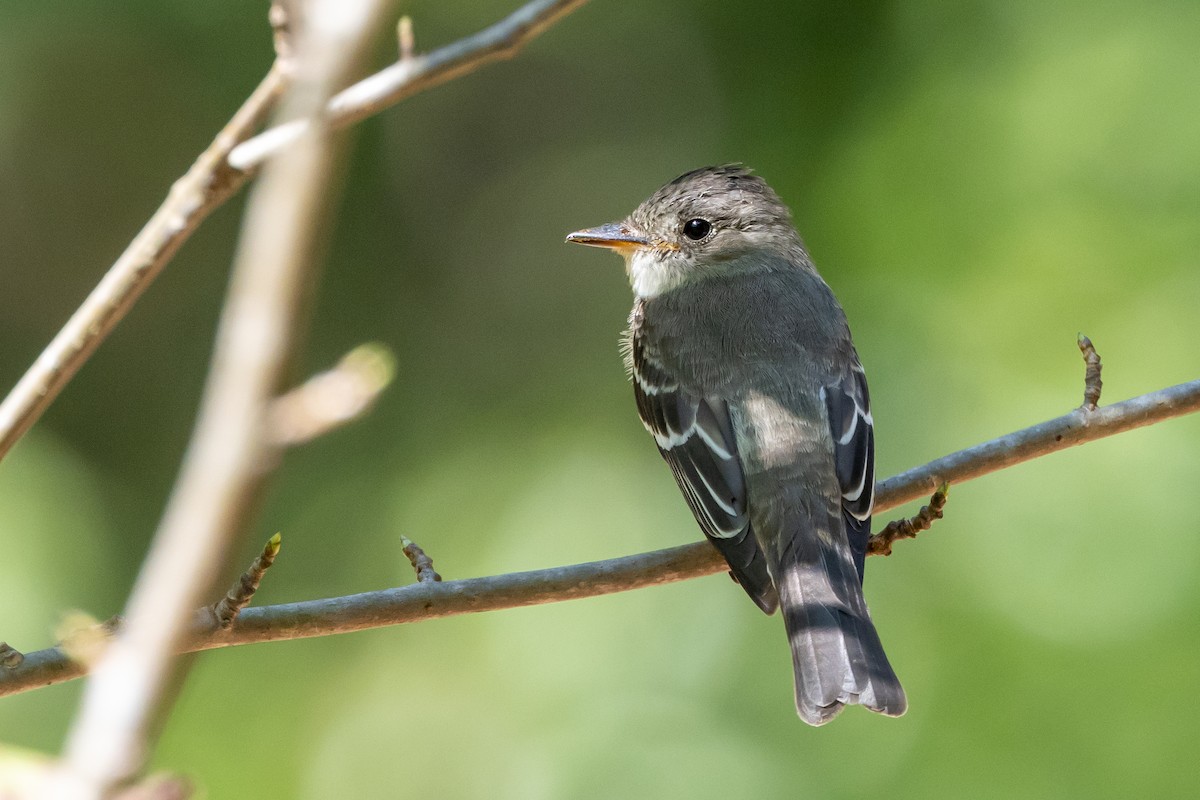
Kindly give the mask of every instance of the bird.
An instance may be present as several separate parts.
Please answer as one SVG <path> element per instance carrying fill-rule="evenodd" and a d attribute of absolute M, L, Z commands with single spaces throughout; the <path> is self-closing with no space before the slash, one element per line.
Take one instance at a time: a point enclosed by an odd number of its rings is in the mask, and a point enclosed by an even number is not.
<path fill-rule="evenodd" d="M 853 703 L 890 717 L 905 714 L 908 700 L 882 646 L 863 595 L 862 583 L 874 498 L 874 427 L 866 379 L 842 307 L 817 271 L 783 201 L 763 179 L 739 164 L 696 168 L 661 187 L 622 221 L 570 233 L 566 241 L 613 250 L 623 257 L 634 297 L 623 349 L 640 419 L 655 441 L 701 530 L 724 558 L 732 576 L 765 614 L 780 610 L 793 656 L 796 713 L 808 725 L 824 725 Z"/>

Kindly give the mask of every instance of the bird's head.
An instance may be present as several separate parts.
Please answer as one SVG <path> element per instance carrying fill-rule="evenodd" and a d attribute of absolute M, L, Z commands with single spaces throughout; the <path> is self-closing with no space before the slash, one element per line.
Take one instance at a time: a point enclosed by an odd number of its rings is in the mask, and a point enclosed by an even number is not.
<path fill-rule="evenodd" d="M 570 233 L 566 241 L 612 249 L 623 255 L 633 291 L 640 297 L 648 298 L 706 277 L 808 264 L 808 258 L 792 222 L 790 212 L 767 183 L 742 166 L 733 165 L 698 169 L 683 175 L 659 189 L 623 221 Z"/>

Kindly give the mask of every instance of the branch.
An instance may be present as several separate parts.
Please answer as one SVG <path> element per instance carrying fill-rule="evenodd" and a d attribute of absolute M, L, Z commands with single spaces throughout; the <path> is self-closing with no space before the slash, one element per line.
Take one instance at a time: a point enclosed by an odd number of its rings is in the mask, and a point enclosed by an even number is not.
<path fill-rule="evenodd" d="M 282 92 L 291 60 L 290 31 L 293 23 L 280 14 L 283 7 L 273 3 L 272 14 L 280 56 L 257 89 L 185 175 L 174 184 L 166 200 L 75 313 L 0 405 L 0 460 L 35 423 L 205 219 L 238 191 L 258 164 L 286 144 L 298 140 L 308 121 L 285 125 L 246 141 L 267 115 Z M 541 0 L 529 3 L 490 28 L 424 55 L 404 59 L 333 97 L 326 115 L 339 127 L 352 124 L 418 93 L 495 61 L 512 57 L 527 43 L 587 0 Z M 251 148 L 243 151 L 236 167 L 230 154 L 243 142 Z"/>
<path fill-rule="evenodd" d="M 915 539 L 919 533 L 928 530 L 935 521 L 943 518 L 943 510 L 947 501 L 949 484 L 943 482 L 932 495 L 928 504 L 922 507 L 917 514 L 909 518 L 903 518 L 889 522 L 881 531 L 870 536 L 867 549 L 867 556 L 874 555 L 890 556 L 895 542 L 902 539 Z"/>
<path fill-rule="evenodd" d="M 400 36 L 400 60 L 377 73 L 349 87 L 332 98 L 324 112 L 331 125 L 338 128 L 359 122 L 415 94 L 469 73 L 486 64 L 516 56 L 525 44 L 565 16 L 584 4 L 587 0 L 537 0 L 526 4 L 503 20 L 473 35 L 423 55 L 412 55 L 406 52 L 411 42 L 411 28 Z M 249 170 L 300 138 L 312 123 L 306 119 L 297 119 L 266 131 L 238 146 L 229 156 L 229 163 L 236 169 Z"/>
<path fill-rule="evenodd" d="M 418 582 L 442 582 L 442 576 L 436 572 L 432 559 L 414 542 L 406 537 L 401 537 L 402 549 L 404 553 L 408 558 L 417 578 Z"/>
<path fill-rule="evenodd" d="M 229 589 L 224 597 L 210 608 L 218 624 L 223 628 L 230 627 L 242 611 L 250 602 L 257 591 L 265 574 L 272 566 L 279 553 L 281 545 L 281 533 L 275 533 L 249 567 Z"/>
<path fill-rule="evenodd" d="M 350 422 L 369 411 L 380 394 L 394 378 L 396 360 L 387 348 L 378 344 L 366 344 L 353 349 L 332 369 L 314 376 L 300 386 L 277 398 L 270 407 L 266 423 L 269 439 L 278 447 L 291 447 L 310 441 Z"/>
<path fill-rule="evenodd" d="M 398 588 L 334 598 L 246 609 L 231 628 L 223 631 L 211 621 L 196 626 L 188 652 L 250 643 L 314 637 L 426 620 L 447 616 L 511 608 L 608 594 L 701 577 L 727 569 L 718 552 L 704 541 L 663 550 L 590 563 L 490 577 L 440 582 L 423 582 Z M 943 482 L 958 484 L 1053 452 L 1200 410 L 1200 379 L 1088 412 L 1080 410 L 944 457 L 881 482 L 876 495 L 876 512 L 882 512 L 923 496 Z M 69 660 L 57 647 L 25 654 L 23 663 L 11 670 L 0 670 L 0 696 L 78 678 L 85 668 Z"/>
<path fill-rule="evenodd" d="M 1078 345 L 1085 363 L 1085 384 L 1084 401 L 1081 407 L 1086 411 L 1095 411 L 1098 406 L 1102 389 L 1101 373 L 1102 369 L 1102 362 L 1090 338 L 1081 333 L 1078 337 Z"/>
<path fill-rule="evenodd" d="M 1060 417 L 946 456 L 883 481 L 877 486 L 876 509 L 885 510 L 923 497 L 943 482 L 958 484 L 1054 452 L 1200 410 L 1200 380 L 1195 380 L 1091 411 L 1077 409 Z"/>
<path fill-rule="evenodd" d="M 284 380 L 297 334 L 334 172 L 334 150 L 328 127 L 315 127 L 300 143 L 268 166 L 250 199 L 198 421 L 171 499 L 128 602 L 124 627 L 97 662 L 67 740 L 60 777 L 64 797 L 103 798 L 140 772 L 153 738 L 153 728 L 171 699 L 171 688 L 185 664 L 172 658 L 186 643 L 193 610 L 212 590 L 236 538 L 243 532 L 279 454 L 265 437 L 263 421 Z M 295 79 L 279 112 L 285 118 L 317 113 L 337 86 L 344 85 L 364 53 L 383 4 L 380 0 L 323 0 L 309 4 L 295 41 Z"/>
<path fill-rule="evenodd" d="M 285 71 L 278 60 L 248 99 L 186 173 L 172 186 L 168 197 L 0 405 L 0 459 L 29 430 L 201 223 L 243 185 L 248 175 L 226 165 L 228 153 L 258 127 L 274 105 L 286 84 Z"/>

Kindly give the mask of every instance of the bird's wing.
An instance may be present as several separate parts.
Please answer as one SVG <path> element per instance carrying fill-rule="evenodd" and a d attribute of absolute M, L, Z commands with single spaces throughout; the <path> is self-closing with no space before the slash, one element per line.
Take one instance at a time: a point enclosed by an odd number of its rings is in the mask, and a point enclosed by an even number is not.
<path fill-rule="evenodd" d="M 821 389 L 826 404 L 834 447 L 836 473 L 842 493 L 842 510 L 860 581 L 863 575 L 865 555 L 870 533 L 870 525 L 875 489 L 873 420 L 871 415 L 869 394 L 864 371 L 855 353 L 839 383 Z"/>
<path fill-rule="evenodd" d="M 656 442 L 700 528 L 724 556 L 735 579 L 766 613 L 772 613 L 777 605 L 777 597 L 766 566 L 766 561 L 752 532 L 747 505 L 746 483 L 727 404 L 721 397 L 710 395 L 702 396 L 686 391 L 635 335 L 632 342 L 632 377 L 639 415 Z"/>

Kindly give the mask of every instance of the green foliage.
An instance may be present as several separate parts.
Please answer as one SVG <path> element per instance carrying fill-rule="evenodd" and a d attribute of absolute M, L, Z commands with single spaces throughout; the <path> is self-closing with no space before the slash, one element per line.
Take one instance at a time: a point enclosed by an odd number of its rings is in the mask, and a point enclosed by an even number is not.
<path fill-rule="evenodd" d="M 568 231 L 618 218 L 666 179 L 705 162 L 746 161 L 787 199 L 822 271 L 845 305 L 872 383 L 882 476 L 1078 406 L 1084 370 L 1072 337 L 1087 332 L 1106 362 L 1104 403 L 1197 377 L 1200 226 L 1199 6 L 1192 3 L 675 2 L 636 4 L 592 0 L 520 56 L 418 97 L 361 127 L 301 374 L 325 369 L 358 342 L 378 339 L 397 354 L 396 379 L 368 418 L 290 455 L 239 564 L 248 563 L 269 531 L 287 530 L 290 542 L 254 601 L 261 604 L 366 590 L 413 580 L 398 537 L 417 540 L 447 579 L 600 558 L 694 540 L 699 533 L 638 421 L 616 350 L 629 299 L 618 261 L 560 243 Z M 317 640 L 213 652 L 202 657 L 166 730 L 156 763 L 192 773 L 213 797 L 381 797 L 432 792 L 446 798 L 735 797 L 1085 797 L 1178 796 L 1194 792 L 1200 701 L 1191 689 L 1200 655 L 1196 488 L 1200 478 L 1200 420 L 1184 418 L 956 486 L 943 523 L 870 566 L 866 593 L 912 709 L 898 722 L 853 710 L 821 731 L 800 725 L 791 708 L 790 666 L 779 620 L 764 618 L 724 576 L 612 597 Z M 6 254 L 0 302 L 0 384 L 11 385 L 265 69 L 271 46 L 260 3 L 139 3 L 101 14 L 96 3 L 9 1 L 0 32 L 0 235 Z M 118 611 L 160 512 L 191 425 L 236 232 L 237 204 L 208 222 L 0 471 L 0 637 L 27 651 L 47 644 L 57 614 L 77 606 L 102 619 Z M 0 700 L 0 741 L 52 750 L 62 741 L 78 685 Z M 469 33 L 510 11 L 516 0 L 410 4 L 421 50 Z"/>

